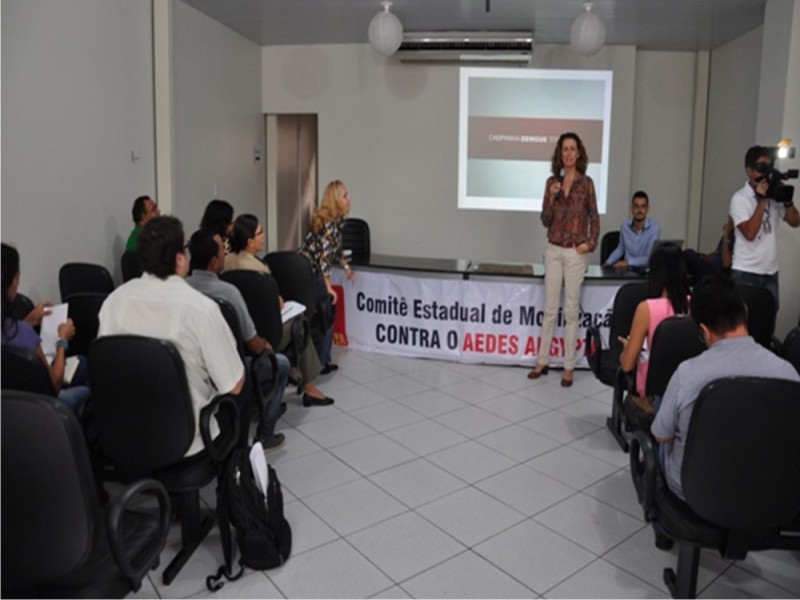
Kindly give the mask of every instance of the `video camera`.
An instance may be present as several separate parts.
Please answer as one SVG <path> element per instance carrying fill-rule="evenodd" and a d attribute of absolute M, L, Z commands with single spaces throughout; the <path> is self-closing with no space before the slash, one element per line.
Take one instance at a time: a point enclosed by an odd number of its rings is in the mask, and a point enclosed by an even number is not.
<path fill-rule="evenodd" d="M 794 186 L 783 184 L 785 180 L 798 178 L 798 169 L 791 169 L 783 173 L 766 163 L 756 163 L 754 169 L 762 175 L 756 179 L 756 183 L 765 180 L 768 182 L 768 189 L 764 197 L 770 198 L 782 203 L 787 207 L 793 204 Z"/>

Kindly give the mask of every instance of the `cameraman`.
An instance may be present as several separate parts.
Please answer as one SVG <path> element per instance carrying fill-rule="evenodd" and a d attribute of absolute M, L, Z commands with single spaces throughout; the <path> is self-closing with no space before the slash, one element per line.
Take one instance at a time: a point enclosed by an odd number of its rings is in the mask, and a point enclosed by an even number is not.
<path fill-rule="evenodd" d="M 731 276 L 738 282 L 766 287 L 774 295 L 776 313 L 779 305 L 778 282 L 777 229 L 781 218 L 794 228 L 800 226 L 800 214 L 789 198 L 785 204 L 771 198 L 776 188 L 770 189 L 770 181 L 765 175 L 773 170 L 772 150 L 763 146 L 753 146 L 747 151 L 745 159 L 745 169 L 748 176 L 748 182 L 732 196 L 729 212 L 735 226 L 735 241 Z"/>

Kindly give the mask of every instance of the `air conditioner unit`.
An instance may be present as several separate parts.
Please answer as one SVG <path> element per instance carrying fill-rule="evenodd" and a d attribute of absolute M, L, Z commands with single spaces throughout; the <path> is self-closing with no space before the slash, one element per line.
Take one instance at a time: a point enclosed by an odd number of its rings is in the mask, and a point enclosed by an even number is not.
<path fill-rule="evenodd" d="M 419 32 L 405 32 L 402 43 L 396 55 L 403 62 L 420 61 L 457 62 L 501 62 L 528 63 L 532 56 L 534 42 L 533 31 L 435 31 Z"/>

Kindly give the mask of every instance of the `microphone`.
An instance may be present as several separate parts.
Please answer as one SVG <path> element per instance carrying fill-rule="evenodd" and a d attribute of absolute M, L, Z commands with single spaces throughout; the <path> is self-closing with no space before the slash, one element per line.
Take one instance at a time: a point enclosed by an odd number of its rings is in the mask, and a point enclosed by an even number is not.
<path fill-rule="evenodd" d="M 560 183 L 560 187 L 558 192 L 553 199 L 556 203 L 563 194 L 562 190 L 563 188 L 563 184 L 565 176 L 565 169 L 561 168 L 557 177 L 558 182 Z"/>

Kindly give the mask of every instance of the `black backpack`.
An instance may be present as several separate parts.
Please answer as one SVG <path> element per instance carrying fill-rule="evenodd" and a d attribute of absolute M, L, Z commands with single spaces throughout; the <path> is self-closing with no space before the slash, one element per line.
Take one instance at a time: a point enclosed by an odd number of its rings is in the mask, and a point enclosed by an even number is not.
<path fill-rule="evenodd" d="M 209 591 L 218 591 L 224 584 L 222 578 L 232 581 L 242 576 L 244 566 L 257 570 L 269 569 L 282 565 L 287 559 L 291 551 L 291 528 L 283 513 L 283 500 L 280 483 L 274 469 L 268 465 L 268 481 L 266 501 L 256 484 L 249 457 L 250 447 L 233 450 L 219 478 L 217 488 L 217 513 L 225 563 L 218 570 L 216 574 L 207 577 L 206 584 Z M 235 528 L 240 556 L 238 573 L 233 574 L 233 553 L 230 524 Z"/>

